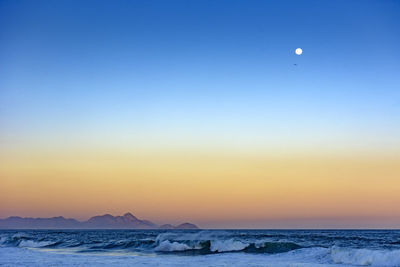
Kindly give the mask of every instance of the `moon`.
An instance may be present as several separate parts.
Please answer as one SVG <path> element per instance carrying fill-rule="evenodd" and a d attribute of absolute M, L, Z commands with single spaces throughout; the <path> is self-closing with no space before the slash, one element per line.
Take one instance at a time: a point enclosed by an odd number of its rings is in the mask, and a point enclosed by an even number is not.
<path fill-rule="evenodd" d="M 295 52 L 297 55 L 301 55 L 303 52 L 304 51 L 300 48 L 297 48 L 295 51 Z"/>

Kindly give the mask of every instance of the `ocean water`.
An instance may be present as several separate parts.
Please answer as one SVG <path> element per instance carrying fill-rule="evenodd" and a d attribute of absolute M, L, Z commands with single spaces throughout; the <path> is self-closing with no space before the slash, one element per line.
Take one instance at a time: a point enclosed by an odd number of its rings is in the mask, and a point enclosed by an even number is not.
<path fill-rule="evenodd" d="M 0 230 L 0 266 L 6 266 L 400 266 L 400 230 Z"/>

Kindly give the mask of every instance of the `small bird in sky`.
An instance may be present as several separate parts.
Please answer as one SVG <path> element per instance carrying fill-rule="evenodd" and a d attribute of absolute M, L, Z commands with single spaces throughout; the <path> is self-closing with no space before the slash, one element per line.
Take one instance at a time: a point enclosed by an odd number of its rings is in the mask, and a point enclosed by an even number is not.
<path fill-rule="evenodd" d="M 301 48 L 297 48 L 295 51 L 295 54 L 299 56 L 303 53 L 303 50 Z M 292 64 L 295 66 L 297 66 L 297 63 Z"/>

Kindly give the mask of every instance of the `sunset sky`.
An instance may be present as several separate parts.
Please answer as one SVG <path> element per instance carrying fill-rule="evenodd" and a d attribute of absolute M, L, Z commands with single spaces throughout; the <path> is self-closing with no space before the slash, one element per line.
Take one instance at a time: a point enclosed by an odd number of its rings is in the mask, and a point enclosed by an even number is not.
<path fill-rule="evenodd" d="M 2 0 L 0 4 L 0 218 L 14 215 L 39 217 L 62 216 L 83 220 L 95 215 L 107 213 L 118 215 L 128 212 L 157 223 L 173 223 L 189 221 L 208 228 L 363 228 L 400 227 L 400 1 L 224 1 L 63 1 Z M 293 52 L 298 46 L 304 50 L 300 57 Z"/>

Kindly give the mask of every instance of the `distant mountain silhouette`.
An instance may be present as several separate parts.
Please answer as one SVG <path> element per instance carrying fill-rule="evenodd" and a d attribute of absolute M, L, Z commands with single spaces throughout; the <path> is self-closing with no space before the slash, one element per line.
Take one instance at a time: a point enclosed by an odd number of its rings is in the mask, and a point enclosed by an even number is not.
<path fill-rule="evenodd" d="M 107 228 L 118 229 L 125 229 L 129 228 L 138 229 L 150 229 L 159 228 L 156 224 L 146 220 L 141 220 L 136 217 L 130 213 L 126 213 L 125 215 L 121 216 L 114 216 L 107 214 L 100 216 L 95 216 L 91 218 L 87 221 L 83 223 L 86 228 L 97 228 L 102 229 Z"/>
<path fill-rule="evenodd" d="M 184 223 L 177 226 L 174 226 L 170 224 L 166 224 L 159 226 L 151 221 L 139 219 L 130 213 L 127 213 L 122 216 L 113 216 L 109 214 L 91 217 L 89 220 L 82 222 L 72 219 L 67 219 L 61 216 L 49 218 L 25 218 L 14 216 L 4 219 L 0 219 L 0 229 L 199 229 L 196 225 L 189 223 Z"/>
<path fill-rule="evenodd" d="M 47 218 L 22 218 L 17 216 L 13 216 L 6 219 L 0 219 L 0 228 L 4 228 L 11 229 L 11 228 L 18 229 L 36 229 L 67 228 L 78 228 L 81 224 L 80 222 L 74 219 L 67 219 L 61 216 L 57 217 Z"/>
<path fill-rule="evenodd" d="M 159 225 L 159 229 L 175 229 L 175 226 L 174 226 L 170 224 L 165 224 L 160 226 Z"/>
<path fill-rule="evenodd" d="M 195 224 L 189 223 L 185 223 L 181 224 L 175 227 L 175 229 L 198 229 L 198 228 Z"/>

